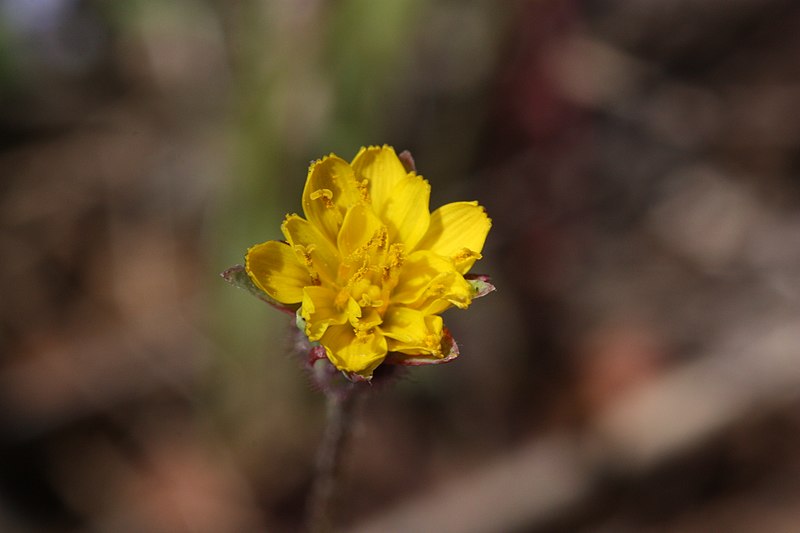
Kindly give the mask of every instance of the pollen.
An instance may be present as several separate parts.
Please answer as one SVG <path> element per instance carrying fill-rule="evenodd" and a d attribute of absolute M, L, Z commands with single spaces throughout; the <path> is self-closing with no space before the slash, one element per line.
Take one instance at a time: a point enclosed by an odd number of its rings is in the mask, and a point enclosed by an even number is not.
<path fill-rule="evenodd" d="M 386 283 L 396 277 L 402 266 L 404 261 L 403 250 L 403 245 L 400 243 L 394 243 L 390 245 L 386 262 L 383 267 L 383 271 L 382 275 L 384 283 Z"/>
<path fill-rule="evenodd" d="M 363 179 L 362 181 L 357 184 L 358 189 L 361 200 L 366 203 L 370 203 L 371 202 L 368 185 L 369 185 L 369 181 L 367 179 Z"/>
<path fill-rule="evenodd" d="M 314 264 L 311 253 L 315 248 L 314 244 L 307 245 L 309 246 L 297 245 L 293 247 L 299 257 L 301 257 L 308 271 L 314 285 L 319 285 L 320 281 L 319 274 Z"/>
<path fill-rule="evenodd" d="M 477 260 L 482 258 L 482 255 L 467 248 L 463 248 L 453 256 L 453 260 L 456 264 L 464 262 L 468 260 L 475 259 Z"/>
<path fill-rule="evenodd" d="M 431 354 L 437 357 L 443 357 L 441 350 L 441 338 L 429 333 L 425 338 L 424 343 L 426 347 L 430 350 Z"/>

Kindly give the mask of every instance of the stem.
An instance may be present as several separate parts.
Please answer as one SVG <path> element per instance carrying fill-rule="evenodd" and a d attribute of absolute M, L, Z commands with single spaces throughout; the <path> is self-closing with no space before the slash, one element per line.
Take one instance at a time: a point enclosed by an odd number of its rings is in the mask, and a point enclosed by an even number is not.
<path fill-rule="evenodd" d="M 348 390 L 337 393 L 331 392 L 326 394 L 326 425 L 322 441 L 317 453 L 315 477 L 307 508 L 307 521 L 309 533 L 327 533 L 332 531 L 333 523 L 332 516 L 334 508 L 336 491 L 341 471 L 341 459 L 351 433 L 351 428 L 354 417 L 356 399 L 359 395 L 352 386 Z"/>

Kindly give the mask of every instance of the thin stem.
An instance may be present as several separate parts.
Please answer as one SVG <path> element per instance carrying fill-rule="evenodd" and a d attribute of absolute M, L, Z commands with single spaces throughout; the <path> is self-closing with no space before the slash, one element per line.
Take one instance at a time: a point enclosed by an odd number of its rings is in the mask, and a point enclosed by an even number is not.
<path fill-rule="evenodd" d="M 308 515 L 308 533 L 327 533 L 332 531 L 333 525 L 332 517 L 334 508 L 335 498 L 341 470 L 341 459 L 351 433 L 351 427 L 353 422 L 356 400 L 359 395 L 356 388 L 350 388 L 342 393 L 326 393 L 326 425 L 322 441 L 317 452 L 315 477 L 307 509 Z"/>

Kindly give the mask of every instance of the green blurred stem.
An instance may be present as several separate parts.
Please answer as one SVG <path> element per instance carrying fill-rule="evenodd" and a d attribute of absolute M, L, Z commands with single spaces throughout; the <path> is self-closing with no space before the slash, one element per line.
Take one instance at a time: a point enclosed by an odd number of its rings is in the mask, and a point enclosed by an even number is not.
<path fill-rule="evenodd" d="M 352 385 L 345 391 L 326 393 L 326 428 L 317 454 L 315 476 L 308 507 L 308 533 L 327 533 L 333 530 L 333 517 L 335 506 L 335 501 L 342 468 L 342 456 L 351 435 L 357 401 L 359 396 L 357 388 Z"/>

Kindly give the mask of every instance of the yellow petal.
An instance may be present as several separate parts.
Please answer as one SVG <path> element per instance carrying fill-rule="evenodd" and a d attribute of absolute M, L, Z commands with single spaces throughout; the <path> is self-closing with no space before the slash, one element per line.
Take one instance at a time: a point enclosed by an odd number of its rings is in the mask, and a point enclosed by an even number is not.
<path fill-rule="evenodd" d="M 338 326 L 330 326 L 319 341 L 325 347 L 329 360 L 341 371 L 359 374 L 364 377 L 369 378 L 374 370 L 385 358 L 387 351 L 387 345 L 385 337 L 378 331 L 368 334 L 357 336 L 350 324 Z"/>
<path fill-rule="evenodd" d="M 421 310 L 426 314 L 439 314 L 454 305 L 459 308 L 465 309 L 471 304 L 473 293 L 472 288 L 460 273 L 454 271 L 441 274 L 434 278 L 426 288 L 423 297 L 414 304 L 415 307 Z"/>
<path fill-rule="evenodd" d="M 351 318 L 350 323 L 356 329 L 362 331 L 368 331 L 382 323 L 383 319 L 378 311 L 369 307 L 368 309 L 362 310 L 361 315 L 355 320 Z"/>
<path fill-rule="evenodd" d="M 442 273 L 455 271 L 452 262 L 435 253 L 424 250 L 420 250 L 408 256 L 403 263 L 398 282 L 391 296 L 391 302 L 396 303 L 410 304 L 420 300 L 433 279 Z"/>
<path fill-rule="evenodd" d="M 328 327 L 333 324 L 338 325 L 348 322 L 348 315 L 346 311 L 338 309 L 335 303 L 336 296 L 336 292 L 328 288 L 316 286 L 304 287 L 301 310 L 301 315 L 306 322 L 306 334 L 311 341 L 315 341 L 319 339 Z"/>
<path fill-rule="evenodd" d="M 390 306 L 386 311 L 381 329 L 386 337 L 403 342 L 412 342 L 424 338 L 428 333 L 425 321 L 425 315 L 420 311 L 406 307 L 396 306 Z"/>
<path fill-rule="evenodd" d="M 357 182 L 361 183 L 365 178 L 368 182 L 367 186 L 372 204 L 376 212 L 382 212 L 396 184 L 408 174 L 391 146 L 362 148 L 353 160 L 352 165 Z"/>
<path fill-rule="evenodd" d="M 491 226 L 491 222 L 484 209 L 475 202 L 456 202 L 442 206 L 431 214 L 428 231 L 416 247 L 420 250 L 430 250 L 447 257 L 459 259 L 458 269 L 462 274 L 467 272 L 479 255 L 465 256 L 464 249 L 479 254 L 483 247 L 486 237 Z"/>
<path fill-rule="evenodd" d="M 354 177 L 353 170 L 348 163 L 336 156 L 331 155 L 315 163 L 310 167 L 302 198 L 303 209 L 307 219 L 320 229 L 321 233 L 333 242 L 336 242 L 336 236 L 347 209 L 357 201 L 360 195 Z"/>
<path fill-rule="evenodd" d="M 418 310 L 402 307 L 390 307 L 387 311 L 381 329 L 388 340 L 388 347 L 390 351 L 412 354 L 440 354 L 443 323 L 441 317 L 433 315 L 427 316 Z"/>
<path fill-rule="evenodd" d="M 466 274 L 471 268 L 476 261 L 482 258 L 481 254 L 466 248 L 462 248 L 461 250 L 451 257 L 455 268 L 460 274 Z"/>
<path fill-rule="evenodd" d="M 293 304 L 302 301 L 303 288 L 312 284 L 312 280 L 307 269 L 300 262 L 290 246 L 280 241 L 269 241 L 249 248 L 246 257 L 246 269 L 249 276 L 256 285 L 274 299 L 285 304 Z"/>
<path fill-rule="evenodd" d="M 308 221 L 296 215 L 288 215 L 281 228 L 284 235 L 292 246 L 302 246 L 301 260 L 310 261 L 309 269 L 315 271 L 327 282 L 335 282 L 340 260 L 338 251 L 328 238 L 324 237 L 315 226 Z"/>
<path fill-rule="evenodd" d="M 390 240 L 394 242 L 403 242 L 406 250 L 412 250 L 428 230 L 430 215 L 429 208 L 430 186 L 422 177 L 415 174 L 409 174 L 400 180 L 392 191 L 382 210 L 376 210 L 388 227 Z"/>
<path fill-rule="evenodd" d="M 362 312 L 361 308 L 353 297 L 349 297 L 346 303 L 345 308 L 347 316 L 348 321 L 352 324 L 358 321 L 362 316 Z"/>
<path fill-rule="evenodd" d="M 347 258 L 352 252 L 368 243 L 380 231 L 383 226 L 380 220 L 375 214 L 368 204 L 360 203 L 353 206 L 348 210 L 338 236 L 338 248 L 343 258 Z"/>

